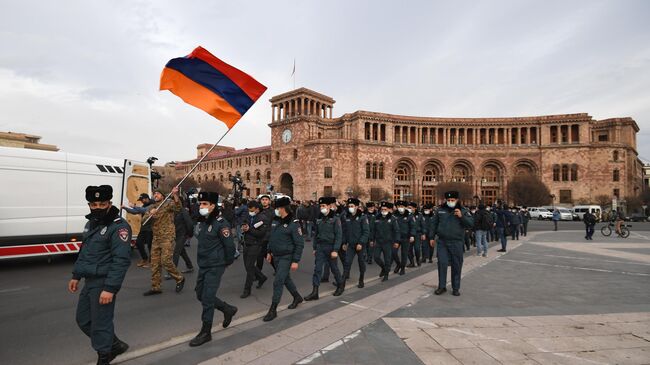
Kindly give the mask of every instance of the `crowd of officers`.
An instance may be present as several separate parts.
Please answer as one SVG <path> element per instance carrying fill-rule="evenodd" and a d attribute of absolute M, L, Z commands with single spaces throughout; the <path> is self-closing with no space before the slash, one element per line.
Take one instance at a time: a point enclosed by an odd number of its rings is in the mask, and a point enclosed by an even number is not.
<path fill-rule="evenodd" d="M 316 204 L 293 202 L 288 196 L 272 200 L 270 195 L 262 195 L 256 200 L 245 200 L 234 206 L 221 206 L 219 194 L 212 192 L 200 192 L 194 201 L 184 206 L 175 187 L 168 198 L 160 191 L 154 192 L 153 201 L 145 194 L 140 197 L 143 207 L 123 206 L 129 212 L 143 215 L 143 222 L 136 246 L 141 255 L 140 267 L 150 266 L 152 272 L 151 287 L 144 296 L 161 294 L 162 267 L 176 283 L 176 293 L 183 290 L 185 281 L 184 274 L 194 271 L 194 267 L 185 250 L 188 238 L 194 236 L 198 239 L 197 258 L 198 272 L 195 293 L 202 307 L 202 329 L 190 342 L 190 346 L 199 346 L 211 340 L 211 332 L 215 308 L 223 313 L 222 327 L 228 327 L 238 309 L 216 296 L 225 271 L 241 254 L 246 272 L 241 298 L 249 298 L 254 282 L 259 289 L 268 279 L 262 270 L 265 260 L 274 268 L 272 303 L 263 320 L 267 322 L 277 318 L 277 309 L 285 286 L 293 299 L 288 308 L 295 309 L 301 302 L 319 300 L 319 285 L 334 278 L 334 296 L 341 296 L 355 261 L 359 269 L 357 288 L 364 288 L 367 265 L 379 265 L 381 282 L 388 280 L 391 273 L 404 275 L 408 269 L 432 262 L 436 252 L 439 281 L 435 294 L 440 295 L 447 291 L 447 267 L 451 266 L 452 295 L 459 296 L 463 253 L 475 244 L 478 255 L 487 256 L 487 240 L 500 240 L 504 252 L 508 234 L 517 240 L 520 233 L 526 235 L 529 215 L 525 209 L 518 210 L 501 203 L 492 208 L 480 204 L 476 207 L 463 207 L 456 191 L 445 192 L 443 205 L 426 204 L 419 209 L 418 204 L 401 200 L 376 204 L 352 198 L 340 203 L 334 197 L 321 197 Z M 98 352 L 98 364 L 109 364 L 115 357 L 128 349 L 128 345 L 117 338 L 112 330 L 115 299 L 130 263 L 131 229 L 112 204 L 112 188 L 105 186 L 88 186 L 86 194 L 90 210 L 84 236 L 83 245 L 73 271 L 73 277 L 68 286 L 71 292 L 76 292 L 79 280 L 85 279 L 77 310 L 77 324 L 91 339 L 93 348 Z M 311 245 L 311 252 L 315 257 L 311 292 L 303 298 L 290 276 L 298 269 L 306 243 Z M 184 258 L 186 269 L 182 272 L 177 268 L 179 256 Z M 148 256 L 144 247 L 150 247 Z"/>

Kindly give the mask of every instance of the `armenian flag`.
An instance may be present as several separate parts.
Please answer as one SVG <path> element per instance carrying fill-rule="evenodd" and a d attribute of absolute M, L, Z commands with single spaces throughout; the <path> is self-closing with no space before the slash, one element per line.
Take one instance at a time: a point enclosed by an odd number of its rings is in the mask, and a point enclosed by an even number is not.
<path fill-rule="evenodd" d="M 253 104 L 257 101 L 267 88 L 249 75 L 219 59 L 200 46 L 184 57 L 171 59 L 166 65 L 162 72 L 160 84 L 160 90 L 169 90 L 187 103 L 205 111 L 209 114 L 225 123 L 229 129 L 233 127 Z"/>

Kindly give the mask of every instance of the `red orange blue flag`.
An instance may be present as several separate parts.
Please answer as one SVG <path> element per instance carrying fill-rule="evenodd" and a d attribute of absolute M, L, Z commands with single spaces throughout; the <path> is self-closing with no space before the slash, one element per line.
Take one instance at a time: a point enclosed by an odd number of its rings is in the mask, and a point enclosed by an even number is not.
<path fill-rule="evenodd" d="M 203 110 L 224 123 L 231 129 L 266 90 L 266 87 L 247 74 L 219 59 L 200 46 L 184 57 L 171 59 L 166 65 L 162 72 L 160 84 L 160 90 L 169 90 L 187 103 Z"/>

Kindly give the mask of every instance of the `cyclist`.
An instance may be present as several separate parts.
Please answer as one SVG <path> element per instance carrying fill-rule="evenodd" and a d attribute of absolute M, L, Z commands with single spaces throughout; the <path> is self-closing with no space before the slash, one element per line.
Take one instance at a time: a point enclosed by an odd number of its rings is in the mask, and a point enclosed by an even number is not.
<path fill-rule="evenodd" d="M 624 216 L 623 212 L 621 208 L 617 208 L 617 210 L 614 216 L 615 222 L 616 224 L 615 229 L 616 233 L 620 236 L 621 234 L 621 225 L 623 224 L 624 220 Z"/>

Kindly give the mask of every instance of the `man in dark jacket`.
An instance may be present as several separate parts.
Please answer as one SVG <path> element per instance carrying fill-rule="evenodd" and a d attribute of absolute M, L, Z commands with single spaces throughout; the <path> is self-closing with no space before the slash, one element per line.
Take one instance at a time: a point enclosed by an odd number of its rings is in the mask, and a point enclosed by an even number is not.
<path fill-rule="evenodd" d="M 432 203 L 428 203 L 423 206 L 423 212 L 421 222 L 421 230 L 422 234 L 420 238 L 422 243 L 422 263 L 427 262 L 432 263 L 432 259 L 434 251 L 434 247 L 431 247 L 429 243 L 431 239 L 429 227 L 433 218 L 434 208 Z"/>
<path fill-rule="evenodd" d="M 84 229 L 83 244 L 75 263 L 68 289 L 72 294 L 78 290 L 79 281 L 84 277 L 85 283 L 79 298 L 76 314 L 76 320 L 79 327 L 91 340 L 92 346 L 98 354 L 98 364 L 107 365 L 117 356 L 128 349 L 128 345 L 117 338 L 114 333 L 113 321 L 116 298 L 131 262 L 130 257 L 131 228 L 126 221 L 119 217 L 119 210 L 111 204 L 113 188 L 108 185 L 87 186 L 86 197 L 91 212 L 85 217 L 89 220 Z"/>
<path fill-rule="evenodd" d="M 264 194 L 260 196 L 259 201 L 261 206 L 261 210 L 259 214 L 261 219 L 265 224 L 270 226 L 272 222 L 275 217 L 273 208 L 271 205 L 271 198 L 269 194 Z M 260 254 L 257 260 L 256 265 L 261 272 L 268 251 L 268 244 L 270 236 L 270 230 L 269 230 L 266 237 L 262 241 L 262 246 Z M 262 282 L 258 282 L 257 288 L 261 288 Z M 272 261 L 270 261 L 271 266 L 275 268 L 273 259 Z"/>
<path fill-rule="evenodd" d="M 151 253 L 151 248 L 153 237 L 152 222 L 151 220 L 145 224 L 141 224 L 141 228 L 137 235 L 136 242 L 136 247 L 142 259 L 137 264 L 138 267 L 147 268 L 149 264 L 149 257 L 145 248 L 146 247 Z M 152 201 L 148 194 L 142 193 L 137 200 L 142 203 L 142 206 L 134 206 L 132 203 L 130 207 L 123 204 L 121 208 L 131 214 L 136 214 L 141 216 L 141 223 L 145 223 L 142 217 L 146 212 L 152 203 Z"/>
<path fill-rule="evenodd" d="M 521 215 L 518 213 L 517 208 L 513 206 L 511 209 L 510 214 L 510 218 L 511 232 L 512 240 L 519 240 L 519 237 L 522 221 Z"/>
<path fill-rule="evenodd" d="M 433 240 L 430 245 L 435 246 L 437 243 L 438 253 L 438 268 L 439 284 L 434 293 L 438 295 L 442 294 L 446 292 L 447 267 L 451 261 L 452 289 L 452 295 L 459 296 L 460 283 L 463 260 L 463 247 L 465 230 L 473 227 L 474 221 L 469 210 L 461 206 L 459 199 L 459 193 L 456 191 L 450 191 L 445 193 L 446 202 L 437 209 L 437 213 L 433 218 L 430 230 L 430 236 Z M 435 240 L 437 235 L 437 242 Z"/>
<path fill-rule="evenodd" d="M 392 247 L 399 246 L 400 238 L 400 229 L 396 219 L 392 214 L 393 204 L 388 202 L 382 202 L 380 206 L 380 215 L 375 219 L 371 240 L 375 246 L 374 253 L 374 261 L 380 266 L 381 270 L 379 277 L 382 277 L 382 282 L 387 280 L 390 272 L 393 258 Z"/>
<path fill-rule="evenodd" d="M 263 241 L 267 236 L 271 226 L 265 222 L 262 216 L 259 215 L 261 206 L 257 201 L 250 201 L 247 205 L 249 218 L 243 223 L 241 228 L 244 235 L 244 245 L 243 249 L 244 255 L 244 264 L 246 272 L 246 276 L 243 294 L 239 297 L 245 298 L 250 295 L 253 281 L 257 280 L 260 287 L 268 278 L 259 270 L 255 264 L 258 257 L 263 246 Z"/>
<path fill-rule="evenodd" d="M 592 235 L 593 237 L 594 231 L 594 227 L 596 223 L 596 216 L 593 214 L 588 210 L 584 215 L 583 218 L 586 230 L 586 234 L 585 239 L 588 240 L 593 240 Z"/>
<path fill-rule="evenodd" d="M 174 220 L 176 236 L 173 257 L 173 262 L 178 270 L 179 257 L 183 258 L 186 268 L 187 269 L 181 271 L 181 273 L 189 273 L 193 272 L 193 265 L 189 256 L 185 248 L 185 241 L 193 236 L 193 223 L 188 208 L 182 207 L 179 213 L 176 214 Z"/>
<path fill-rule="evenodd" d="M 400 228 L 400 239 L 399 244 L 393 246 L 393 259 L 398 264 L 394 270 L 394 273 L 399 273 L 399 275 L 405 275 L 405 268 L 410 246 L 415 244 L 415 237 L 417 233 L 416 222 L 414 216 L 410 214 L 406 207 L 409 204 L 405 201 L 399 200 L 395 204 L 397 207 L 397 212 L 393 216 L 397 221 Z"/>
<path fill-rule="evenodd" d="M 350 270 L 356 254 L 360 273 L 358 283 L 358 288 L 364 288 L 364 278 L 366 267 L 365 254 L 369 236 L 369 225 L 367 216 L 360 211 L 359 207 L 360 201 L 355 198 L 349 198 L 347 202 L 348 204 L 348 211 L 346 216 L 342 218 L 343 238 L 343 243 L 346 247 L 346 259 L 344 269 L 344 276 L 343 280 L 349 279 Z"/>
<path fill-rule="evenodd" d="M 374 256 L 374 244 L 372 241 L 372 237 L 375 237 L 373 232 L 374 228 L 374 223 L 378 215 L 375 204 L 374 202 L 368 202 L 366 205 L 366 215 L 368 219 L 369 227 L 369 242 L 366 248 L 366 252 L 367 264 L 371 266 Z"/>
<path fill-rule="evenodd" d="M 511 213 L 507 210 L 507 204 L 503 202 L 499 202 L 496 211 L 496 225 L 497 233 L 501 243 L 501 249 L 497 250 L 497 252 L 506 252 L 507 245 L 508 231 L 510 228 L 510 217 Z"/>
<path fill-rule="evenodd" d="M 221 280 L 226 268 L 234 261 L 235 247 L 231 232 L 231 227 L 223 217 L 219 216 L 219 212 L 217 207 L 219 196 L 217 192 L 200 192 L 198 198 L 200 206 L 200 215 L 206 219 L 200 223 L 198 236 L 197 261 L 199 268 L 195 291 L 198 299 L 202 305 L 202 327 L 198 335 L 190 341 L 190 347 L 199 346 L 211 340 L 211 332 L 214 313 L 215 308 L 223 312 L 224 318 L 222 325 L 224 329 L 228 327 L 237 311 L 237 307 L 228 304 L 216 296 Z"/>
<path fill-rule="evenodd" d="M 524 206 L 519 213 L 521 217 L 521 233 L 525 238 L 527 235 L 528 224 L 531 218 L 530 214 L 526 206 Z"/>

